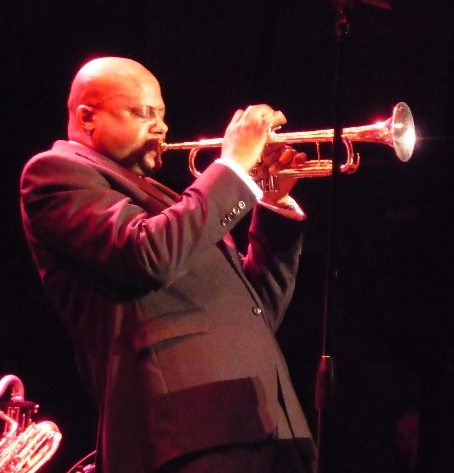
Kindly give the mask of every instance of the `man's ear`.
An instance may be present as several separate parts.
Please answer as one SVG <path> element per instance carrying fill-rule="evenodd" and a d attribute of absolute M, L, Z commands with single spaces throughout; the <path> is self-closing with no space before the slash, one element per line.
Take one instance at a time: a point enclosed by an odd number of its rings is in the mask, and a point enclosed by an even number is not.
<path fill-rule="evenodd" d="M 76 111 L 76 116 L 79 123 L 82 129 L 86 131 L 91 131 L 94 127 L 94 121 L 93 119 L 95 111 L 93 107 L 86 105 L 79 105 Z"/>

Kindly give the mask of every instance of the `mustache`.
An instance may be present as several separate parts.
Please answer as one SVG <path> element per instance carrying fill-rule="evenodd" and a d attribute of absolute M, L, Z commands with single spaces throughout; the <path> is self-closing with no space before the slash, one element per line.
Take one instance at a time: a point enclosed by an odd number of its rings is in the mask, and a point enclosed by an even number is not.
<path fill-rule="evenodd" d="M 160 153 L 161 153 L 162 146 L 164 142 L 165 141 L 161 138 L 157 138 L 155 139 L 151 139 L 146 142 L 145 143 L 143 147 L 144 152 L 145 151 L 154 151 Z"/>

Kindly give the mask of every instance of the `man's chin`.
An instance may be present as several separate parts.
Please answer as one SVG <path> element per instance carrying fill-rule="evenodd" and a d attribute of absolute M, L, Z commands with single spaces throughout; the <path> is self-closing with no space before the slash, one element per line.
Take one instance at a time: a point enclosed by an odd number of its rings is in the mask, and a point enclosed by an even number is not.
<path fill-rule="evenodd" d="M 162 162 L 161 155 L 155 151 L 149 151 L 143 156 L 139 159 L 134 167 L 135 168 L 135 172 L 141 175 L 145 176 L 149 176 L 153 175 L 159 171 L 162 167 Z"/>

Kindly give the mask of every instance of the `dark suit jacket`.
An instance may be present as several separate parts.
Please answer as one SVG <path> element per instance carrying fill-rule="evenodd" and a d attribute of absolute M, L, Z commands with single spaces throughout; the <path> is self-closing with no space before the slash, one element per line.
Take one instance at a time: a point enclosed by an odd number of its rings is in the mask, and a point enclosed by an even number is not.
<path fill-rule="evenodd" d="M 21 198 L 24 227 L 44 286 L 72 336 L 81 372 L 97 399 L 101 414 L 97 467 L 105 473 L 149 473 L 165 462 L 180 455 L 214 446 L 260 441 L 271 435 L 281 438 L 298 437 L 307 457 L 314 455 L 310 432 L 292 387 L 284 360 L 274 336 L 292 295 L 301 247 L 302 223 L 288 219 L 256 204 L 254 195 L 245 183 L 228 167 L 214 162 L 180 197 L 151 180 L 141 179 L 107 158 L 81 145 L 58 141 L 52 149 L 31 159 L 24 169 L 21 182 Z M 228 231 L 254 207 L 247 256 L 240 257 Z"/>

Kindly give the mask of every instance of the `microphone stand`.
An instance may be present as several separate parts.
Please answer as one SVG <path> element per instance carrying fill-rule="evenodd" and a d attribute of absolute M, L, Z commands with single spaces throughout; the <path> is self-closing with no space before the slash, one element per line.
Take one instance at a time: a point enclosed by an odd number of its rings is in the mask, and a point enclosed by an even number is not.
<path fill-rule="evenodd" d="M 317 473 L 328 473 L 329 460 L 325 454 L 325 446 L 329 437 L 326 431 L 328 424 L 327 419 L 328 409 L 332 407 L 335 388 L 335 364 L 334 359 L 330 354 L 331 343 L 329 325 L 335 314 L 336 302 L 335 292 L 338 275 L 338 254 L 337 244 L 338 222 L 337 208 L 338 202 L 340 169 L 344 148 L 342 139 L 343 119 L 342 115 L 345 72 L 345 61 L 347 41 L 349 33 L 349 16 L 352 6 L 352 2 L 347 0 L 333 0 L 336 13 L 337 61 L 335 74 L 334 93 L 334 126 L 332 172 L 330 179 L 326 259 L 325 264 L 325 285 L 323 322 L 322 333 L 322 353 L 317 374 L 315 394 L 315 405 L 318 412 L 317 429 L 317 447 L 318 451 L 317 468 Z"/>

